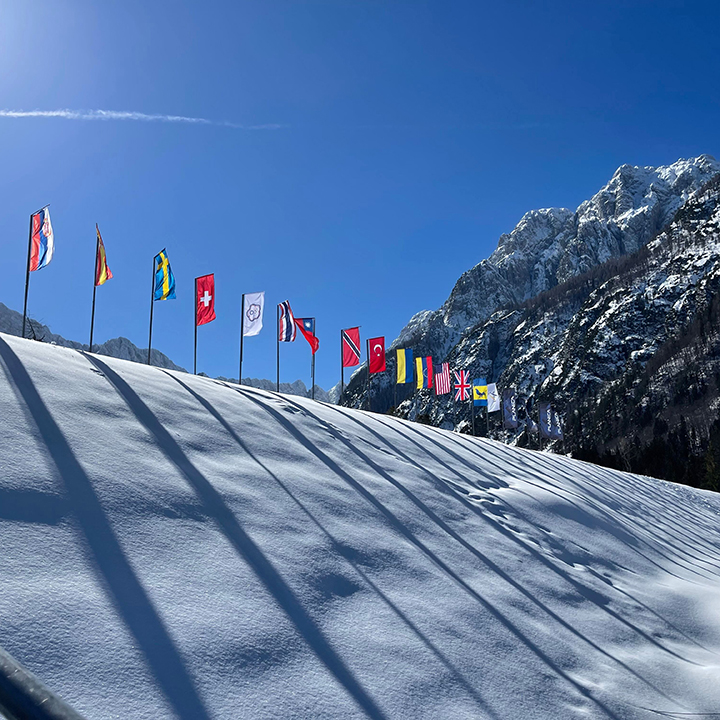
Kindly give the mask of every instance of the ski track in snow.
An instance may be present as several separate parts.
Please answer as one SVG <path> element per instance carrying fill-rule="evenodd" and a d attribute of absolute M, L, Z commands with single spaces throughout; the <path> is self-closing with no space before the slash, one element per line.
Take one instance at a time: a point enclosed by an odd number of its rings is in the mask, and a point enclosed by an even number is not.
<path fill-rule="evenodd" d="M 637 719 L 720 712 L 720 521 L 720 498 L 713 494 L 395 419 L 0 335 L 0 644 L 90 720 L 117 718 L 202 720 L 212 718 L 592 718 Z"/>

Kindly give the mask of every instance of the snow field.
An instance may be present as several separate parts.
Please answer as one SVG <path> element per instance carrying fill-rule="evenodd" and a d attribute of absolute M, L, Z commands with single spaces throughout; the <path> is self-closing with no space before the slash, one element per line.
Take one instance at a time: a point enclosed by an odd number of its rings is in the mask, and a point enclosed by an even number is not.
<path fill-rule="evenodd" d="M 0 644 L 90 720 L 112 718 L 571 718 L 650 718 L 658 712 L 713 712 L 720 705 L 720 620 L 714 610 L 720 596 L 719 500 L 712 494 L 406 422 L 0 335 Z"/>

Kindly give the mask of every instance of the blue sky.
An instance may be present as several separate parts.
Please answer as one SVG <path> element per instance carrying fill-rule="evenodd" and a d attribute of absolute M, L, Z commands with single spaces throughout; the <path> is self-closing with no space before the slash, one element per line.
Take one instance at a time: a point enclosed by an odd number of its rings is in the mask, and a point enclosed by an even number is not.
<path fill-rule="evenodd" d="M 501 233 L 510 231 L 528 209 L 552 206 L 575 207 L 604 184 L 620 164 L 658 165 L 705 152 L 720 156 L 720 6 L 714 2 L 510 2 L 394 0 L 206 0 L 202 2 L 42 0 L 4 0 L 0 5 L 0 107 L 8 111 L 99 110 L 204 118 L 208 123 L 37 117 L 0 117 L 0 302 L 22 310 L 29 213 L 50 202 L 57 249 L 51 266 L 31 276 L 29 312 L 64 336 L 88 342 L 94 256 L 94 224 L 99 223 L 115 278 L 97 291 L 96 340 L 123 335 L 146 347 L 152 256 L 166 246 L 177 279 L 178 299 L 156 305 L 153 344 L 183 366 L 192 368 L 194 276 L 216 273 L 218 320 L 200 329 L 198 369 L 213 375 L 237 376 L 240 293 L 266 290 L 266 330 L 246 342 L 244 375 L 275 377 L 274 304 L 289 298 L 296 315 L 316 315 L 321 346 L 317 359 L 317 381 L 327 389 L 339 380 L 339 328 L 361 324 L 363 337 L 386 334 L 389 343 L 415 311 L 439 307 L 461 273 L 491 253 Z M 310 347 L 302 340 L 282 347 L 282 380 L 309 379 Z"/>

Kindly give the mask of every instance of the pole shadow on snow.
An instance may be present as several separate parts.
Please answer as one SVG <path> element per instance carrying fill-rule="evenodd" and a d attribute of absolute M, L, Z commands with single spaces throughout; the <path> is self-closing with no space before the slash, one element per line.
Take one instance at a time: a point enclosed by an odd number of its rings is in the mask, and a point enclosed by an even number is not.
<path fill-rule="evenodd" d="M 668 648 L 641 629 L 608 607 L 606 603 L 598 602 L 594 597 L 595 591 L 579 582 L 568 573 L 553 563 L 535 548 L 531 547 L 502 525 L 482 512 L 472 504 L 468 503 L 469 507 L 479 516 L 494 527 L 503 536 L 519 545 L 550 570 L 562 578 L 576 590 L 580 595 L 593 602 L 602 610 L 621 623 L 661 650 L 689 664 L 698 665 L 693 661 Z M 434 439 L 426 436 L 413 428 L 408 428 L 466 465 L 475 472 L 486 474 L 480 467 L 472 465 Z M 467 479 L 449 465 L 442 463 L 461 478 Z M 640 552 L 641 557 L 647 557 Z M 513 511 L 519 514 L 514 507 Z M 455 442 L 457 442 L 454 438 L 450 438 Z M 504 500 L 509 507 L 508 501 Z"/>
<path fill-rule="evenodd" d="M 587 515 L 587 511 L 568 498 L 567 494 L 589 505 L 604 518 L 608 525 L 609 532 L 616 535 L 620 531 L 625 537 L 618 538 L 639 555 L 659 569 L 679 579 L 682 578 L 653 560 L 639 550 L 637 546 L 641 545 L 671 563 L 675 564 L 705 580 L 710 579 L 697 569 L 698 565 L 691 563 L 695 567 L 687 567 L 687 553 L 668 541 L 660 542 L 651 532 L 638 524 L 633 533 L 621 529 L 617 521 L 606 508 L 607 503 L 589 487 L 582 485 L 562 469 L 559 473 L 569 484 L 578 489 L 576 492 L 563 488 L 556 484 L 557 478 L 546 474 L 540 463 L 533 467 L 524 457 L 517 457 L 518 463 L 545 481 L 548 485 L 556 490 L 541 486 L 529 480 L 525 482 L 557 496 L 567 504 L 574 506 L 580 515 Z M 669 552 L 676 552 L 680 557 L 680 562 L 670 556 L 656 545 L 667 548 Z M 496 456 L 489 446 L 484 446 L 486 455 Z M 655 545 L 640 535 L 640 531 L 650 536 Z M 450 438 L 455 444 L 460 443 L 456 438 Z M 706 572 L 711 572 L 704 568 L 699 568 Z M 445 449 L 449 454 L 454 455 L 451 451 Z"/>
<path fill-rule="evenodd" d="M 392 481 L 404 494 L 434 522 L 501 578 L 533 604 L 573 635 L 590 646 L 602 655 L 616 663 L 646 685 L 667 699 L 672 699 L 636 671 L 575 628 L 544 603 L 537 598 L 514 578 L 506 573 L 488 557 L 473 545 L 465 540 L 451 528 L 408 489 L 396 481 Z M 331 409 L 342 414 L 346 419 L 356 423 L 384 443 L 392 452 L 420 470 L 429 480 L 434 487 L 457 500 L 467 509 L 519 544 L 535 558 L 547 563 L 546 559 L 534 549 L 511 534 L 492 518 L 488 517 L 453 487 L 447 485 L 414 459 L 403 452 L 394 444 L 365 424 L 361 423 L 350 414 L 333 407 Z M 425 454 L 448 469 L 460 478 L 465 479 L 459 473 L 425 448 L 420 444 L 380 418 L 373 418 L 376 422 L 393 431 L 422 450 Z M 579 596 L 605 609 L 594 590 L 579 583 L 572 583 L 573 587 Z"/>
<path fill-rule="evenodd" d="M 268 406 L 248 393 L 243 393 L 238 390 L 243 396 L 263 409 L 277 421 L 283 428 L 332 471 L 336 475 L 352 487 L 380 513 L 391 527 L 424 554 L 429 560 L 483 607 L 502 625 L 543 662 L 547 667 L 573 687 L 578 693 L 592 702 L 609 717 L 619 720 L 615 714 L 598 699 L 594 697 L 589 689 L 579 684 L 507 617 L 500 612 L 496 607 L 473 588 L 409 530 L 401 520 L 369 491 L 331 458 L 318 448 L 286 418 L 277 410 Z M 392 481 L 384 470 L 368 459 L 338 433 L 332 431 L 333 435 L 364 460 L 384 478 Z M 298 406 L 311 417 L 317 418 L 304 407 Z"/>
<path fill-rule="evenodd" d="M 509 575 L 473 545 L 464 539 L 408 489 L 396 480 L 389 478 L 390 482 L 404 494 L 438 526 L 528 600 L 573 635 L 619 666 L 668 700 L 672 699 L 636 671 L 581 633 Z M 415 460 L 403 452 L 383 436 L 351 416 L 334 407 L 329 407 L 347 419 L 353 421 L 381 441 L 394 453 L 419 469 L 427 476 L 434 487 L 457 500 L 465 507 L 525 549 L 534 557 L 552 569 L 556 568 L 533 548 L 527 545 L 509 532 L 492 518 L 487 517 L 451 485 L 446 485 Z M 574 581 L 561 570 L 557 569 L 563 578 L 567 580 L 581 597 L 599 606 L 602 611 L 606 609 L 594 590 Z M 386 428 L 392 429 L 403 438 L 415 445 L 433 460 L 441 464 L 460 478 L 465 479 L 459 473 L 421 445 L 379 418 L 372 419 Z M 337 437 L 367 462 L 363 455 L 339 435 Z M 304 410 L 321 422 L 325 422 L 306 409 Z"/>
<path fill-rule="evenodd" d="M 271 478 L 272 478 L 329 541 L 335 550 L 379 597 L 418 638 L 422 643 L 440 662 L 449 672 L 455 680 L 477 703 L 491 718 L 500 719 L 460 670 L 444 654 L 372 580 L 356 561 L 349 557 L 348 549 L 332 535 L 310 510 L 275 473 L 268 468 L 249 448 L 216 408 L 204 397 L 171 373 L 164 371 L 171 378 L 179 384 L 189 393 L 215 418 L 248 456 Z M 226 390 L 227 386 L 221 384 Z"/>
<path fill-rule="evenodd" d="M 67 514 L 69 510 L 67 503 L 62 496 L 33 490 L 18 490 L 0 489 L 0 519 L 12 521 L 50 525 L 58 525 Z"/>
<path fill-rule="evenodd" d="M 164 427 L 146 404 L 122 377 L 95 356 L 83 353 L 87 359 L 103 373 L 138 420 L 154 438 L 157 445 L 168 460 L 174 464 L 202 501 L 210 517 L 214 518 L 220 529 L 239 555 L 245 560 L 268 591 L 296 627 L 301 636 L 319 659 L 369 717 L 382 720 L 385 716 L 322 634 L 320 629 L 304 608 L 295 594 L 258 546 L 241 526 L 218 492 L 199 470 L 194 466 L 177 442 Z"/>
<path fill-rule="evenodd" d="M 164 624 L 125 555 L 89 478 L 76 458 L 68 442 L 38 392 L 27 371 L 16 354 L 4 340 L 0 339 L 0 356 L 4 362 L 6 375 L 32 418 L 65 486 L 67 505 L 74 514 L 83 533 L 101 583 L 105 586 L 111 600 L 142 652 L 158 686 L 174 709 L 178 717 L 184 720 L 209 720 L 209 716 L 196 690 L 192 679 Z"/>

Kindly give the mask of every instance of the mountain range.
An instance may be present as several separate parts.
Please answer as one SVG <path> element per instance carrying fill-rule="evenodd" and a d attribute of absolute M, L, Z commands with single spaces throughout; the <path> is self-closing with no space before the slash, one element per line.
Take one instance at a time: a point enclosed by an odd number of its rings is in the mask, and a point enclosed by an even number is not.
<path fill-rule="evenodd" d="M 720 231 L 720 164 L 708 154 L 658 167 L 621 166 L 598 193 L 574 210 L 559 208 L 529 211 L 511 233 L 502 236 L 494 253 L 461 276 L 441 309 L 416 314 L 389 348 L 412 347 L 416 355 L 431 355 L 435 364 L 445 361 L 502 387 L 513 387 L 530 405 L 547 399 L 566 412 L 566 450 L 595 461 L 699 485 L 717 483 L 715 446 L 720 454 L 720 429 L 716 428 L 720 379 L 720 344 L 714 320 L 720 315 Z M 371 407 L 378 412 L 393 409 L 397 415 L 463 431 L 469 430 L 469 408 L 455 403 L 452 396 L 394 387 L 394 352 L 387 353 L 389 372 L 372 380 Z M 364 368 L 352 377 L 341 404 L 367 407 Z M 524 427 L 513 435 L 501 429 L 495 416 L 485 430 L 493 436 L 522 445 L 536 443 Z"/>

